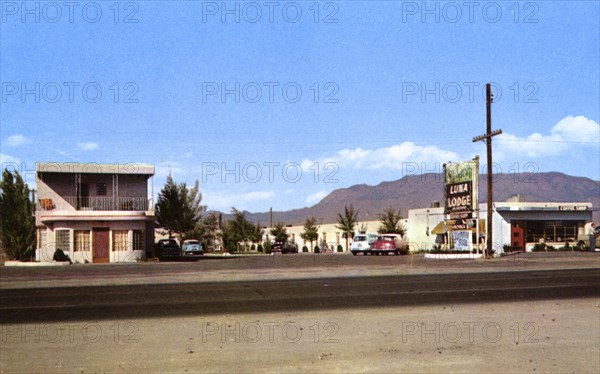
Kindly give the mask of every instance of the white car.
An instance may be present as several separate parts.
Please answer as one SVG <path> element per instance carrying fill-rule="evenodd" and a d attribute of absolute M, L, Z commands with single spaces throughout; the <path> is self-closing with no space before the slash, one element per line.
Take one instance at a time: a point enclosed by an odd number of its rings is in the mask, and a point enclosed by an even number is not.
<path fill-rule="evenodd" d="M 357 234 L 353 239 L 350 249 L 353 255 L 357 255 L 359 253 L 363 253 L 364 256 L 370 253 L 371 247 L 375 241 L 377 241 L 378 236 L 375 234 Z"/>
<path fill-rule="evenodd" d="M 204 252 L 202 244 L 197 240 L 189 239 L 191 240 L 185 240 L 181 248 L 182 256 L 190 256 L 203 255 Z"/>

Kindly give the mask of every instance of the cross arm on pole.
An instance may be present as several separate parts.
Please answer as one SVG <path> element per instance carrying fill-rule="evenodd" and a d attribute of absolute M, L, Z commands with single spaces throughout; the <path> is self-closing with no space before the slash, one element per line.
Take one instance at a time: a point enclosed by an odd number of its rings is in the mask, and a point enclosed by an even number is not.
<path fill-rule="evenodd" d="M 479 135 L 481 136 L 474 137 L 472 141 L 475 142 L 488 139 L 492 137 L 497 135 L 502 134 L 502 130 L 500 128 L 499 130 L 495 130 L 487 134 Z"/>

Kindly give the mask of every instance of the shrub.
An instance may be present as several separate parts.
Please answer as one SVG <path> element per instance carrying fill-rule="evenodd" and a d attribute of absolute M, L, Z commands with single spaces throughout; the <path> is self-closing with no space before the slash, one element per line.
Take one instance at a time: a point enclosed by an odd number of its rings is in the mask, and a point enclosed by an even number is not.
<path fill-rule="evenodd" d="M 320 253 L 320 249 L 318 245 L 317 244 L 314 248 L 314 253 Z"/>
<path fill-rule="evenodd" d="M 263 251 L 263 247 L 260 243 L 257 247 L 257 252 L 262 253 Z"/>
<path fill-rule="evenodd" d="M 532 251 L 535 252 L 543 251 L 547 251 L 547 247 L 545 243 L 536 243 L 533 247 Z"/>
<path fill-rule="evenodd" d="M 256 251 L 256 247 L 255 244 L 252 244 L 250 248 L 251 251 Z"/>
<path fill-rule="evenodd" d="M 340 243 L 337 247 L 337 252 L 343 252 L 343 248 L 341 244 Z"/>
<path fill-rule="evenodd" d="M 505 253 L 517 251 L 521 251 L 524 249 L 520 246 L 512 246 L 509 244 L 504 244 L 503 247 L 503 249 Z"/>
<path fill-rule="evenodd" d="M 302 252 L 306 253 L 307 251 L 308 253 L 308 247 L 307 246 L 303 246 L 302 248 Z"/>
<path fill-rule="evenodd" d="M 267 254 L 271 254 L 271 243 L 267 241 L 264 244 L 264 252 Z"/>
<path fill-rule="evenodd" d="M 62 249 L 56 249 L 53 255 L 53 260 L 59 262 L 67 262 L 72 263 L 72 262 L 68 256 L 66 255 Z"/>

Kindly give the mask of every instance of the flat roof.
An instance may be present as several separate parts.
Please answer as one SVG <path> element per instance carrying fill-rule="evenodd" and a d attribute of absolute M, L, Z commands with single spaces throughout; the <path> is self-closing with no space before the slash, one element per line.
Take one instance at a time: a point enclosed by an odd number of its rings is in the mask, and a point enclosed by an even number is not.
<path fill-rule="evenodd" d="M 150 164 L 131 162 L 133 163 L 120 163 L 104 164 L 91 162 L 87 163 L 63 162 L 36 162 L 36 172 L 63 173 L 78 173 L 101 174 L 123 174 L 154 175 L 155 171 L 155 167 Z"/>

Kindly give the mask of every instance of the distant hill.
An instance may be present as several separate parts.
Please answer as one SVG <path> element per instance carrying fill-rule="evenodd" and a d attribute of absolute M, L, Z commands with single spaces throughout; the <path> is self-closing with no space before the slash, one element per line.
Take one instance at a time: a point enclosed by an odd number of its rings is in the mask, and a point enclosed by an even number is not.
<path fill-rule="evenodd" d="M 313 216 L 324 223 L 336 222 L 337 213 L 343 211 L 345 205 L 353 204 L 359 211 L 359 220 L 376 220 L 378 215 L 387 207 L 401 210 L 402 214 L 406 217 L 409 209 L 429 207 L 435 200 L 443 204 L 443 183 L 442 174 L 429 173 L 427 174 L 406 176 L 396 181 L 383 182 L 375 186 L 362 184 L 336 190 L 332 192 L 317 204 L 311 207 L 286 211 L 273 212 L 273 222 L 281 221 L 287 224 L 302 224 L 306 218 Z M 525 195 L 528 202 L 592 202 L 595 209 L 600 208 L 600 182 L 584 177 L 577 177 L 555 172 L 529 174 L 502 174 L 494 176 L 494 201 L 504 201 L 516 194 Z M 269 212 L 247 214 L 247 218 L 255 222 L 259 221 L 265 225 L 269 223 Z M 479 197 L 480 202 L 485 202 L 487 198 L 486 176 L 480 176 Z M 594 221 L 600 222 L 600 212 L 594 211 Z"/>

